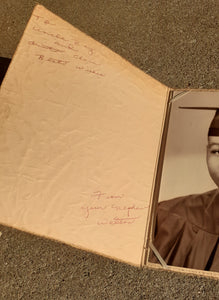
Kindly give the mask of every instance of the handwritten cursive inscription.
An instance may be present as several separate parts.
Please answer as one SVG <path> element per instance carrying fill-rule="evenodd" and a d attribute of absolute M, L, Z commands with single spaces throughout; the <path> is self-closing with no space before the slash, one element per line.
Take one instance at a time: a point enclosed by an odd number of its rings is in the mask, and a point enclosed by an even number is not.
<path fill-rule="evenodd" d="M 69 41 L 69 40 L 65 38 L 61 35 L 59 33 L 55 33 L 49 32 L 39 28 L 40 27 L 33 26 L 32 28 L 33 30 L 46 35 L 59 39 L 63 40 L 64 41 Z"/>
<path fill-rule="evenodd" d="M 137 218 L 138 220 L 138 217 L 128 218 L 124 218 L 114 217 L 113 219 L 109 220 L 97 221 L 97 225 L 118 225 L 129 224 L 133 224 L 136 220 Z"/>
<path fill-rule="evenodd" d="M 77 49 L 76 50 L 74 45 L 69 43 L 70 44 L 65 45 L 59 42 L 60 41 L 55 41 L 54 44 L 55 44 L 66 49 L 71 50 L 75 52 L 76 52 L 80 51 Z"/>
<path fill-rule="evenodd" d="M 93 211 L 97 211 L 97 210 L 101 211 L 102 209 L 102 211 L 107 209 L 107 206 L 85 206 L 81 207 L 82 211 L 83 209 L 85 213 L 85 218 L 88 218 L 90 216 L 90 212 Z"/>
<path fill-rule="evenodd" d="M 138 207 L 134 205 L 128 206 L 121 206 L 113 204 L 112 205 L 111 207 L 117 211 L 124 211 L 126 212 L 128 217 L 130 216 L 130 212 L 132 211 L 143 210 L 147 208 L 148 207 Z"/>
<path fill-rule="evenodd" d="M 98 76 L 103 77 L 106 75 L 95 70 L 89 69 L 83 66 L 76 66 L 76 69 L 84 71 L 88 73 L 90 73 Z"/>
<path fill-rule="evenodd" d="M 28 44 L 32 46 L 35 46 L 41 48 L 47 49 L 53 52 L 64 52 L 66 51 L 55 48 L 54 47 L 42 44 L 40 44 L 34 41 L 28 41 Z"/>
<path fill-rule="evenodd" d="M 135 205 L 126 206 L 115 204 L 108 205 L 104 206 L 98 205 L 94 205 L 82 206 L 81 208 L 85 213 L 85 218 L 89 218 L 90 214 L 91 216 L 91 211 L 97 211 L 97 210 L 101 211 L 106 210 L 109 212 L 114 214 L 116 210 L 117 213 L 120 212 L 124 214 L 128 217 L 130 217 L 132 211 L 132 213 L 142 210 L 140 211 L 147 209 L 147 206 L 144 207 L 140 207 Z"/>
<path fill-rule="evenodd" d="M 124 194 L 117 193 L 113 194 L 98 190 L 91 193 L 90 198 L 85 205 L 81 206 L 82 214 L 84 218 L 91 221 L 95 221 L 97 225 L 118 225 L 131 224 L 135 223 L 137 219 L 141 218 L 144 214 L 144 212 L 149 206 L 139 206 L 134 203 L 130 205 L 128 204 Z"/>
<path fill-rule="evenodd" d="M 39 60 L 44 61 L 45 61 L 57 64 L 65 65 L 71 61 L 60 60 L 62 59 L 57 59 L 49 57 L 50 58 L 45 57 L 45 55 L 38 54 L 35 56 L 37 56 Z"/>
<path fill-rule="evenodd" d="M 53 26 L 56 24 L 51 23 L 49 20 L 44 18 L 44 17 L 34 14 L 33 15 L 36 19 L 37 20 L 41 20 L 44 24 L 49 25 L 53 25 Z"/>
<path fill-rule="evenodd" d="M 77 41 L 73 39 L 68 39 L 60 34 L 59 33 L 55 33 L 47 31 L 36 26 L 33 26 L 32 29 L 33 30 L 37 32 L 41 33 L 45 35 L 51 36 L 51 37 L 59 39 L 66 42 L 70 42 L 70 44 L 66 46 L 64 45 L 60 45 L 59 43 L 59 46 L 64 47 L 67 49 L 75 51 L 78 51 L 78 49 L 75 49 L 75 46 L 82 47 L 88 51 L 86 52 L 90 55 L 93 55 L 94 53 L 94 49 L 90 47 L 85 44 L 82 44 Z M 54 43 L 58 44 L 57 42 Z"/>
<path fill-rule="evenodd" d="M 35 34 L 33 40 L 29 40 L 28 43 L 30 46 L 39 48 L 47 50 L 57 54 L 57 57 L 46 57 L 43 52 L 38 55 L 39 60 L 48 62 L 56 64 L 64 65 L 69 64 L 69 68 L 82 72 L 87 73 L 89 77 L 100 79 L 106 76 L 100 69 L 101 64 L 98 60 L 98 57 L 95 53 L 95 49 L 88 44 L 81 38 L 77 34 L 73 32 L 68 35 L 65 33 L 69 31 L 62 31 L 58 32 L 56 29 L 56 24 L 45 17 L 40 15 L 39 13 L 33 15 L 34 19 L 32 26 L 32 30 Z M 60 53 L 66 53 L 67 58 L 66 60 L 59 56 Z M 44 42 L 46 35 L 48 41 Z M 39 39 L 41 36 L 43 39 L 41 42 Z"/>
<path fill-rule="evenodd" d="M 111 220 L 110 219 L 109 224 L 113 225 L 120 224 L 132 224 L 136 221 L 135 220 L 139 218 L 140 217 L 125 218 L 114 217 L 113 220 Z"/>
<path fill-rule="evenodd" d="M 32 30 L 42 34 L 47 35 L 66 42 L 70 42 L 70 43 L 75 45 L 73 46 L 77 46 L 82 48 L 86 50 L 86 52 L 89 56 L 93 55 L 95 51 L 94 48 L 91 47 L 83 43 L 81 43 L 73 38 L 67 38 L 60 34 L 45 30 L 41 28 L 39 27 L 41 26 L 34 26 L 33 25 Z M 40 21 L 47 25 L 51 25 L 55 26 L 56 25 L 50 22 L 50 21 L 39 15 L 34 14 L 33 16 L 36 18 L 36 21 Z M 71 46 L 67 48 L 72 50 L 74 49 L 71 49 Z"/>
<path fill-rule="evenodd" d="M 81 55 L 74 55 L 73 58 L 79 60 L 83 62 L 91 63 L 96 65 L 100 65 L 100 64 L 93 61 L 89 60 L 85 57 Z"/>
<path fill-rule="evenodd" d="M 100 201 L 98 200 L 111 199 L 122 199 L 124 198 L 124 194 L 110 194 L 99 191 L 95 191 L 91 194 L 91 198 L 92 200 L 96 200 Z"/>

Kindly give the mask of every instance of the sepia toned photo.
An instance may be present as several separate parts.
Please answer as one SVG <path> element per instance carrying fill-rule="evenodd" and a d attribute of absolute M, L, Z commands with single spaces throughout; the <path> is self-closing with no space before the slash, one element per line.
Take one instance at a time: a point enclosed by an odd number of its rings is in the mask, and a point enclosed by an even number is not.
<path fill-rule="evenodd" d="M 151 251 L 149 261 L 157 263 L 163 263 L 172 266 L 219 272 L 219 249 L 218 245 L 219 235 L 219 124 L 219 92 L 193 92 L 175 95 L 172 100 L 163 164 L 162 169 L 161 181 L 159 191 L 158 204 L 155 216 L 156 217 L 153 235 L 153 247 L 155 250 Z"/>

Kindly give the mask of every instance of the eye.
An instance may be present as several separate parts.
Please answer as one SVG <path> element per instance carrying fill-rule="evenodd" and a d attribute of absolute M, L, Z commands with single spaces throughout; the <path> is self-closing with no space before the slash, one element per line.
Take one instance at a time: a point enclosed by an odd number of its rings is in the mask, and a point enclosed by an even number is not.
<path fill-rule="evenodd" d="M 219 145 L 218 144 L 214 144 L 212 145 L 208 145 L 208 149 L 210 153 L 211 154 L 215 156 L 219 156 Z"/>
<path fill-rule="evenodd" d="M 211 146 L 209 149 L 211 154 L 214 155 L 219 155 L 219 147 L 214 145 L 215 146 Z"/>
<path fill-rule="evenodd" d="M 219 150 L 211 150 L 210 152 L 211 154 L 219 156 Z"/>
<path fill-rule="evenodd" d="M 213 150 L 212 149 L 211 154 L 219 156 L 219 150 Z"/>

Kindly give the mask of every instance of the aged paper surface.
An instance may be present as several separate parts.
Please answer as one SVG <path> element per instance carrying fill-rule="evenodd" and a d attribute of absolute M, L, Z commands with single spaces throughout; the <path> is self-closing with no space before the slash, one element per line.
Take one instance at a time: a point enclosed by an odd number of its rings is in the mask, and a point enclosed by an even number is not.
<path fill-rule="evenodd" d="M 0 99 L 0 222 L 11 226 L 58 240 L 121 260 L 139 265 L 143 249 L 144 236 L 151 194 L 165 111 L 168 88 L 145 74 L 102 45 L 90 38 L 38 4 L 35 9 L 26 29 L 1 88 Z"/>

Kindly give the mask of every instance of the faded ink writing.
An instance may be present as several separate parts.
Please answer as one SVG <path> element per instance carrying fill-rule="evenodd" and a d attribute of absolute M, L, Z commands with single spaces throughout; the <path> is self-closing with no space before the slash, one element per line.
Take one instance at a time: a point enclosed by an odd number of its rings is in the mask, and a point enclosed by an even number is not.
<path fill-rule="evenodd" d="M 91 47 L 85 44 L 83 44 L 71 38 L 72 39 L 68 39 L 58 33 L 55 33 L 49 32 L 40 28 L 36 26 L 33 26 L 32 28 L 33 30 L 55 38 L 60 39 L 66 42 L 70 42 L 76 44 L 74 45 L 82 47 L 87 50 L 87 54 L 91 55 L 89 56 L 93 55 L 95 50 Z M 35 19 L 38 21 L 43 21 L 44 24 L 49 25 L 55 25 L 48 20 L 41 16 L 37 15 L 32 15 L 37 18 Z"/>
<path fill-rule="evenodd" d="M 37 55 L 39 60 L 40 60 L 49 62 L 57 64 L 65 65 L 71 61 L 60 60 L 62 59 L 57 59 L 49 57 L 50 58 L 45 57 L 45 55 L 37 54 L 36 57 Z"/>
<path fill-rule="evenodd" d="M 103 77 L 106 75 L 95 70 L 89 69 L 83 66 L 76 66 L 76 69 L 85 71 L 85 72 L 93 74 L 98 76 Z"/>
<path fill-rule="evenodd" d="M 147 208 L 148 207 L 137 207 L 136 205 L 126 206 L 121 206 L 113 204 L 112 203 L 112 208 L 116 210 L 117 211 L 126 211 L 127 213 L 128 218 L 130 216 L 130 212 L 132 211 L 143 210 Z"/>
<path fill-rule="evenodd" d="M 128 218 L 122 218 L 114 217 L 113 219 L 109 220 L 97 221 L 97 225 L 117 225 L 132 224 L 140 217 Z"/>
<path fill-rule="evenodd" d="M 42 25 L 56 25 L 51 21 L 38 14 L 34 14 L 36 21 L 32 26 L 32 30 L 36 32 L 36 40 L 39 35 L 46 35 L 52 38 L 50 42 L 51 45 L 46 44 L 42 40 L 42 42 L 34 40 L 28 41 L 28 44 L 32 46 L 45 49 L 55 53 L 66 53 L 68 50 L 74 53 L 70 57 L 70 52 L 68 52 L 68 60 L 64 60 L 59 58 L 45 58 L 40 54 L 38 59 L 58 64 L 66 65 L 67 63 L 72 62 L 73 68 L 82 72 L 86 72 L 89 76 L 94 75 L 93 77 L 100 78 L 106 75 L 99 70 L 97 70 L 95 66 L 99 66 L 102 65 L 95 60 L 93 55 L 95 51 L 93 48 L 86 44 L 77 40 L 74 36 L 70 35 L 69 38 L 61 34 L 54 31 L 54 27 L 47 27 Z"/>
<path fill-rule="evenodd" d="M 90 212 L 96 210 L 102 210 L 102 211 L 107 209 L 107 206 L 85 206 L 81 207 L 82 211 L 83 209 L 85 213 L 85 218 L 88 218 L 90 216 Z"/>
<path fill-rule="evenodd" d="M 144 215 L 144 211 L 149 207 L 147 206 L 139 206 L 135 204 L 128 205 L 124 194 L 120 193 L 108 193 L 99 190 L 92 192 L 87 204 L 81 206 L 82 213 L 84 218 L 96 222 L 97 225 L 116 225 L 133 224 L 136 220 L 140 218 Z"/>
<path fill-rule="evenodd" d="M 37 19 L 35 20 L 39 20 L 43 21 L 44 24 L 49 25 L 53 25 L 53 26 L 56 24 L 51 23 L 49 20 L 44 18 L 44 17 L 34 14 L 32 15 Z"/>
<path fill-rule="evenodd" d="M 43 48 L 49 50 L 53 52 L 66 52 L 64 51 L 47 45 L 41 44 L 40 44 L 34 41 L 29 41 L 28 44 L 32 46 L 37 46 L 35 47 Z"/>
<path fill-rule="evenodd" d="M 61 44 L 59 41 L 55 41 L 54 44 L 55 44 L 66 49 L 71 50 L 75 52 L 78 52 L 78 49 L 75 49 L 75 46 L 71 44 L 66 44 L 68 45 Z"/>
<path fill-rule="evenodd" d="M 73 58 L 76 59 L 77 59 L 83 62 L 91 63 L 97 65 L 101 65 L 93 61 L 89 60 L 83 56 L 81 55 L 74 55 Z"/>
<path fill-rule="evenodd" d="M 69 41 L 69 40 L 64 38 L 62 35 L 55 33 L 51 33 L 39 28 L 40 27 L 33 26 L 32 30 L 33 28 L 33 30 L 47 35 L 55 38 L 60 39 L 64 41 Z"/>
<path fill-rule="evenodd" d="M 115 213 L 115 210 L 118 214 L 119 212 L 124 214 L 129 218 L 131 214 L 132 211 L 133 213 L 142 210 L 144 210 L 148 207 L 140 207 L 133 204 L 134 205 L 127 206 L 114 204 L 108 205 L 103 206 L 99 205 L 94 205 L 82 206 L 81 208 L 84 212 L 85 213 L 84 217 L 87 218 L 89 218 L 91 214 L 91 211 L 102 211 L 107 210 L 108 212 Z"/>
<path fill-rule="evenodd" d="M 96 191 L 91 194 L 91 199 L 93 200 L 97 199 L 95 200 L 114 199 L 120 199 L 124 198 L 124 194 L 114 194 L 104 193 L 100 191 Z"/>

